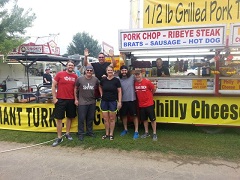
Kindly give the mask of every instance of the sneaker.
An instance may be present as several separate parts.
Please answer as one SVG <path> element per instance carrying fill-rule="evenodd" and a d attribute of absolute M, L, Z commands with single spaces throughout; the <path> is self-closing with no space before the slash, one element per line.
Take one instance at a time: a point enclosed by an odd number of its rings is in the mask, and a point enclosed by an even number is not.
<path fill-rule="evenodd" d="M 153 139 L 152 137 L 153 141 L 157 141 L 157 134 L 153 134 Z"/>
<path fill-rule="evenodd" d="M 82 134 L 79 135 L 79 140 L 82 141 L 84 140 L 84 135 Z"/>
<path fill-rule="evenodd" d="M 73 139 L 70 134 L 65 134 L 65 137 L 69 140 L 73 140 Z"/>
<path fill-rule="evenodd" d="M 54 147 L 58 145 L 62 142 L 63 142 L 63 138 L 57 138 L 56 140 L 52 145 L 52 147 Z"/>
<path fill-rule="evenodd" d="M 121 136 L 125 136 L 128 132 L 128 130 L 123 130 L 120 135 Z"/>
<path fill-rule="evenodd" d="M 137 132 L 135 132 L 133 138 L 134 139 L 138 139 L 139 137 L 139 133 Z"/>
<path fill-rule="evenodd" d="M 150 137 L 150 134 L 148 133 L 143 133 L 145 134 L 141 135 L 141 138 L 145 138 Z"/>

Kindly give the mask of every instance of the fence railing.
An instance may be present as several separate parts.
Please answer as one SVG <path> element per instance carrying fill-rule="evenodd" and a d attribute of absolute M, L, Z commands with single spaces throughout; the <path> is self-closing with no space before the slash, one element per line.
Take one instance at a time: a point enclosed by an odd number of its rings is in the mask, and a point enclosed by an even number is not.
<path fill-rule="evenodd" d="M 51 85 L 45 85 L 42 84 L 38 85 L 32 85 L 28 87 L 26 86 L 20 86 L 22 87 L 8 89 L 4 92 L 0 92 L 0 102 L 9 103 L 32 103 L 30 102 L 39 103 L 44 103 L 52 101 Z"/>

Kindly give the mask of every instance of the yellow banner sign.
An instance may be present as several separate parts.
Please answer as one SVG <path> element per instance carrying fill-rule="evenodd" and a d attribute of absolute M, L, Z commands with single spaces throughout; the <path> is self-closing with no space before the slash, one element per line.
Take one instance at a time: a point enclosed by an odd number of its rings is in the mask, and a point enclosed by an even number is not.
<path fill-rule="evenodd" d="M 223 90 L 240 90 L 240 80 L 234 79 L 223 79 L 222 78 L 221 83 L 220 89 Z"/>
<path fill-rule="evenodd" d="M 154 96 L 155 104 L 155 109 L 157 122 L 173 123 L 190 124 L 215 125 L 223 125 L 236 126 L 240 126 L 240 107 L 239 103 L 240 101 L 240 97 L 208 97 L 174 96 Z"/>
<path fill-rule="evenodd" d="M 53 113 L 54 105 L 52 104 L 30 104 L 8 103 L 0 103 L 0 129 L 6 129 L 19 130 L 28 131 L 51 132 L 56 132 L 56 122 L 53 117 Z M 100 129 L 104 129 L 104 126 L 99 106 L 96 109 L 96 115 L 94 121 L 94 129 L 96 130 Z M 77 116 L 72 122 L 71 132 L 77 132 L 78 130 L 78 123 Z M 63 122 L 63 132 L 67 131 L 66 130 L 66 119 L 64 119 Z"/>
<path fill-rule="evenodd" d="M 239 22 L 240 18 L 240 10 L 239 12 L 240 5 L 240 1 L 238 0 L 190 0 L 192 1 L 186 0 L 181 1 L 177 0 L 144 0 L 143 19 L 143 27 L 146 28 L 162 27 L 173 26 L 183 26 L 192 25 L 211 24 L 234 23 Z"/>
<path fill-rule="evenodd" d="M 192 89 L 199 90 L 206 90 L 207 88 L 207 79 L 202 79 L 204 80 L 200 79 L 200 80 L 195 79 L 197 80 L 192 80 Z"/>
<path fill-rule="evenodd" d="M 155 105 L 156 121 L 159 123 L 168 123 L 191 124 L 214 125 L 219 125 L 240 126 L 240 97 L 205 97 L 171 96 L 154 96 Z M 0 103 L 0 129 L 4 129 L 28 131 L 51 132 L 56 132 L 56 121 L 52 118 L 54 108 L 53 104 L 27 104 L 5 103 Z M 104 129 L 103 119 L 99 107 L 99 103 L 97 103 L 96 114 L 94 121 L 94 130 Z M 77 118 L 75 118 L 72 123 L 71 132 L 77 132 Z M 66 121 L 64 118 L 63 123 L 63 132 L 67 131 L 66 130 Z"/>

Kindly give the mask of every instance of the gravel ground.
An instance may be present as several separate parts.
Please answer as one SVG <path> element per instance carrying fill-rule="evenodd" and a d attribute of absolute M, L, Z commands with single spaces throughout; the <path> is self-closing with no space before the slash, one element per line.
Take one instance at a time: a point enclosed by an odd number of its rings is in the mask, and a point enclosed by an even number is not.
<path fill-rule="evenodd" d="M 30 145 L 16 143 L 0 142 L 0 180 L 42 180 L 46 179 L 50 180 L 55 179 L 64 179 L 73 180 L 77 179 L 84 180 L 103 180 L 123 180 L 121 179 L 134 180 L 136 179 L 141 180 L 157 180 L 161 179 L 168 180 L 202 180 L 200 179 L 209 180 L 240 180 L 240 163 L 218 160 L 209 160 L 205 159 L 197 160 L 186 158 L 187 157 L 164 156 L 160 153 L 129 152 L 105 149 L 96 150 L 75 148 L 43 146 L 36 146 L 25 148 Z M 19 151 L 15 149 L 19 147 Z"/>

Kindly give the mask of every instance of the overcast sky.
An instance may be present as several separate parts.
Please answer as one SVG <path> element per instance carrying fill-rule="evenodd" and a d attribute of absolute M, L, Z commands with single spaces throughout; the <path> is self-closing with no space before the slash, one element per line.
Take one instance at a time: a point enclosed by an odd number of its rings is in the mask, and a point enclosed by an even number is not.
<path fill-rule="evenodd" d="M 60 53 L 62 54 L 66 53 L 67 47 L 76 33 L 85 31 L 92 35 L 94 39 L 98 40 L 100 44 L 103 41 L 114 47 L 115 54 L 119 52 L 118 49 L 118 29 L 129 29 L 130 0 L 70 0 L 66 1 L 60 0 L 18 0 L 18 5 L 26 9 L 32 8 L 32 11 L 36 14 L 37 18 L 34 22 L 34 26 L 31 28 L 29 28 L 26 35 L 32 37 L 31 41 L 36 41 L 37 37 L 49 36 L 49 34 L 60 34 L 54 39 L 60 48 Z M 47 38 L 39 38 L 37 42 L 43 42 L 47 40 Z"/>

